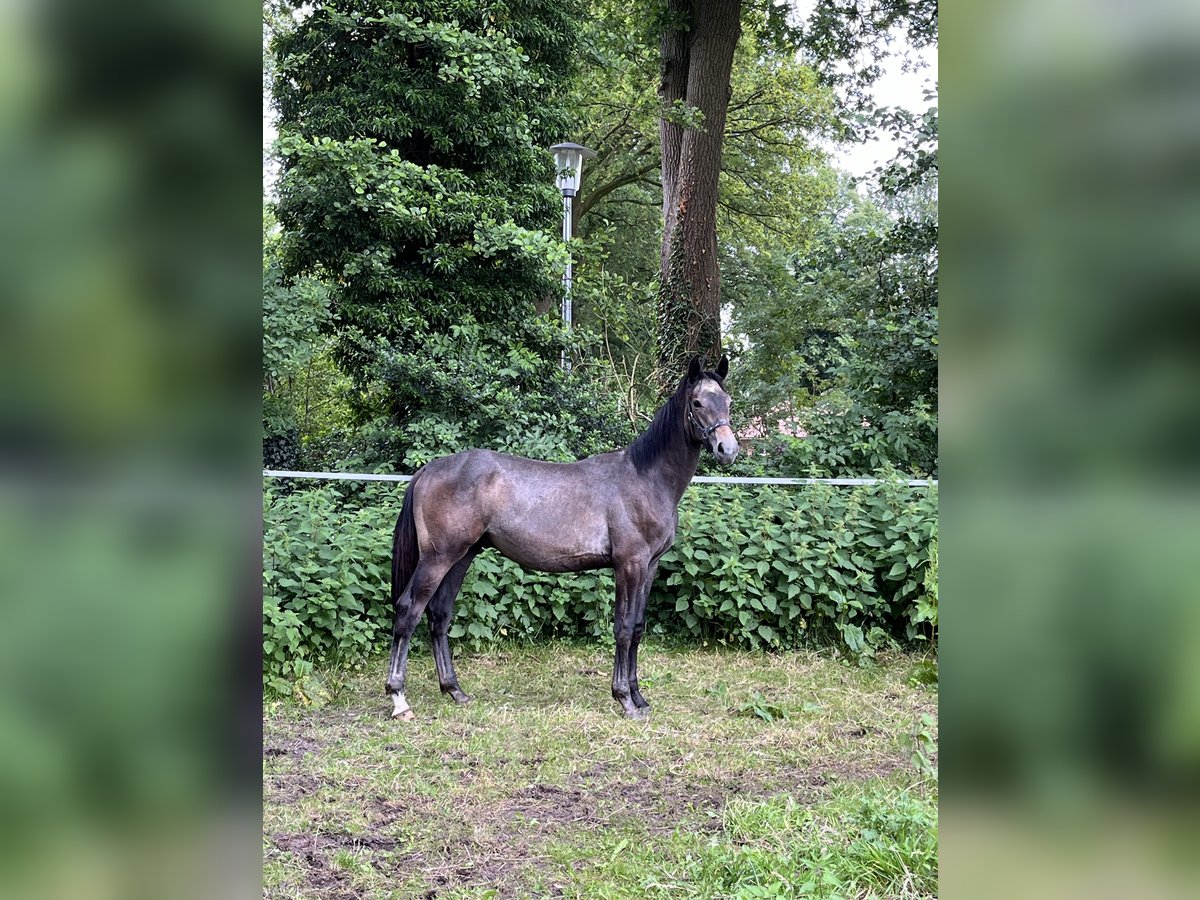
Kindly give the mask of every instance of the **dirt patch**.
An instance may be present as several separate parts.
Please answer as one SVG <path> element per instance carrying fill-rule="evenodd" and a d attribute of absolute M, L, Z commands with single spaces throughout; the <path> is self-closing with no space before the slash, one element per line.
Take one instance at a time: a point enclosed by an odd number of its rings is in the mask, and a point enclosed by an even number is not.
<path fill-rule="evenodd" d="M 279 721 L 264 717 L 262 733 L 263 737 L 262 752 L 264 758 L 276 758 L 289 757 L 299 759 L 322 750 L 327 742 L 314 737 L 314 732 L 319 733 L 319 723 L 315 718 L 301 721 Z"/>
<path fill-rule="evenodd" d="M 601 824 L 604 820 L 596 816 L 597 807 L 594 798 L 587 795 L 580 789 L 572 787 L 562 787 L 546 784 L 534 784 L 518 792 L 501 806 L 496 814 L 509 818 L 519 815 L 528 821 L 535 821 L 540 825 L 549 827 L 587 823 Z"/>
<path fill-rule="evenodd" d="M 607 827 L 634 818 L 652 834 L 668 834 L 681 827 L 701 831 L 718 831 L 722 826 L 721 814 L 731 799 L 742 797 L 761 799 L 786 793 L 801 803 L 814 803 L 827 794 L 830 783 L 888 777 L 906 764 L 897 756 L 872 764 L 833 764 L 819 768 L 787 769 L 752 774 L 741 772 L 692 777 L 676 775 L 647 766 L 639 772 L 614 773 L 611 766 L 598 766 L 568 777 L 566 785 L 535 784 L 521 790 L 488 814 L 508 821 L 518 815 L 526 822 L 536 821 L 543 830 L 567 826 Z"/>
<path fill-rule="evenodd" d="M 361 897 L 361 892 L 355 889 L 348 874 L 331 866 L 325 853 L 329 847 L 336 846 L 336 842 L 323 835 L 296 835 L 272 834 L 269 838 L 278 852 L 291 852 L 303 866 L 303 887 L 306 894 L 339 900 Z"/>
<path fill-rule="evenodd" d="M 342 848 L 354 850 L 363 848 L 382 851 L 394 851 L 404 843 L 400 840 L 375 834 L 353 834 L 346 832 L 336 832 L 330 833 L 319 832 L 310 834 L 295 834 L 275 833 L 270 836 L 271 841 L 279 850 L 307 856 L 332 848 Z"/>
<path fill-rule="evenodd" d="M 455 801 L 451 812 L 422 798 L 374 796 L 370 812 L 372 834 L 394 830 L 396 824 L 435 821 L 443 824 L 436 850 L 423 855 L 393 852 L 389 860 L 395 876 L 420 877 L 428 887 L 425 897 L 434 898 L 449 890 L 492 889 L 500 899 L 528 896 L 529 869 L 541 870 L 539 896 L 562 896 L 565 889 L 548 879 L 549 861 L 541 849 L 549 837 L 561 829 L 579 829 L 604 824 L 589 806 L 591 798 L 582 790 L 549 784 L 533 784 L 519 790 L 496 805 L 473 803 L 468 792 Z M 354 836 L 364 846 L 364 835 Z"/>
<path fill-rule="evenodd" d="M 347 850 L 351 852 L 370 851 L 361 855 L 362 860 L 386 876 L 405 875 L 424 869 L 425 859 L 420 853 L 400 852 L 403 842 L 398 839 L 374 833 L 352 834 L 345 832 L 318 832 L 309 834 L 272 833 L 269 837 L 275 852 L 290 853 L 303 864 L 305 892 L 310 895 L 345 900 L 363 896 L 362 891 L 354 885 L 350 874 L 335 864 L 329 856 L 339 850 Z"/>
<path fill-rule="evenodd" d="M 377 795 L 369 801 L 368 818 L 373 829 L 386 828 L 406 821 L 419 820 L 427 820 L 437 815 L 432 800 L 423 796 L 411 794 L 407 795 L 397 795 L 386 798 Z"/>
<path fill-rule="evenodd" d="M 425 870 L 426 881 L 431 887 L 425 896 L 431 898 L 438 896 L 440 891 L 479 888 L 485 888 L 495 891 L 495 896 L 502 898 L 514 898 L 530 896 L 519 873 L 532 864 L 539 865 L 540 859 L 523 856 L 521 847 L 508 847 L 495 853 L 481 854 L 477 848 L 463 848 L 462 854 L 442 866 Z M 562 896 L 562 890 L 547 887 L 548 891 L 539 892 L 538 896 Z"/>
<path fill-rule="evenodd" d="M 720 830 L 720 813 L 731 798 L 742 794 L 763 796 L 796 788 L 796 779 L 786 778 L 771 784 L 737 778 L 687 778 L 647 769 L 642 775 L 630 774 L 616 776 L 602 765 L 569 777 L 564 785 L 537 783 L 521 789 L 496 806 L 477 811 L 484 821 L 497 823 L 508 841 L 519 840 L 533 833 L 541 840 L 559 828 L 609 828 L 633 820 L 653 834 L 668 834 L 680 827 L 703 831 Z M 820 777 L 802 779 L 806 788 L 822 787 L 826 782 Z"/>
<path fill-rule="evenodd" d="M 264 779 L 263 784 L 264 799 L 271 802 L 284 804 L 296 802 L 301 798 L 312 795 L 318 791 L 322 785 L 322 780 L 310 774 L 301 772 L 275 774 Z"/>
<path fill-rule="evenodd" d="M 808 771 L 804 777 L 808 779 L 820 779 L 821 786 L 833 782 L 852 782 L 888 778 L 905 767 L 907 763 L 905 759 L 899 756 L 890 756 L 869 762 L 836 761 Z"/>
<path fill-rule="evenodd" d="M 854 726 L 840 729 L 839 733 L 844 736 L 854 738 L 860 738 L 869 735 L 877 735 L 883 733 L 883 729 L 876 726 L 859 724 Z"/>
<path fill-rule="evenodd" d="M 300 758 L 306 755 L 321 750 L 321 743 L 309 737 L 298 735 L 296 736 L 279 736 L 264 741 L 263 750 L 263 757 L 279 757 L 284 756 Z"/>

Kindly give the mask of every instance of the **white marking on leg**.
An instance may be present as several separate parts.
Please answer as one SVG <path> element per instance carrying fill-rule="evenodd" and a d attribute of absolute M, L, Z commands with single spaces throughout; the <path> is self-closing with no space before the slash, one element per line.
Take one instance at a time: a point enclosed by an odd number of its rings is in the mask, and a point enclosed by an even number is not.
<path fill-rule="evenodd" d="M 409 705 L 403 692 L 392 694 L 394 705 L 394 709 L 392 717 L 400 717 L 410 710 Z"/>

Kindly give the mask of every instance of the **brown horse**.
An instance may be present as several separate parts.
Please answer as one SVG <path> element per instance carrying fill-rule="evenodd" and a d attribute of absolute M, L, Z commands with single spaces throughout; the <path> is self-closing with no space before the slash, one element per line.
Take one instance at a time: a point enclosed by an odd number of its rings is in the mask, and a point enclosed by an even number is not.
<path fill-rule="evenodd" d="M 394 701 L 393 717 L 415 718 L 404 694 L 409 645 L 414 628 L 427 610 L 440 688 L 459 703 L 469 700 L 458 684 L 447 639 L 455 601 L 472 560 L 482 549 L 493 547 L 528 570 L 571 572 L 612 567 L 616 584 L 614 627 L 616 644 L 612 694 L 628 717 L 643 718 L 650 708 L 638 688 L 637 649 L 643 632 L 646 601 L 659 559 L 674 544 L 679 500 L 695 473 L 703 446 L 722 464 L 731 464 L 740 449 L 729 422 L 730 397 L 723 388 L 729 362 L 723 356 L 714 371 L 705 371 L 701 358 L 694 358 L 676 390 L 643 433 L 627 448 L 566 464 L 537 461 L 484 450 L 471 450 L 434 460 L 418 471 L 409 485 L 394 534 L 392 580 L 395 626 L 386 689 Z"/>

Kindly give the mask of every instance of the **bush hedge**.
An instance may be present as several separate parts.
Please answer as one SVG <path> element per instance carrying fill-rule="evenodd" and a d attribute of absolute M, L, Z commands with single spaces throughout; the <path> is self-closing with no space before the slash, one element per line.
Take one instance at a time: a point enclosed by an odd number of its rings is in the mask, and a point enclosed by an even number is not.
<path fill-rule="evenodd" d="M 818 485 L 787 487 L 693 485 L 682 499 L 676 545 L 662 558 L 647 608 L 647 632 L 656 635 L 708 640 L 753 649 L 780 649 L 831 643 L 858 657 L 870 657 L 882 645 L 929 639 L 936 610 L 936 582 L 926 577 L 937 516 L 937 488 L 886 484 L 857 487 Z M 390 582 L 391 534 L 405 484 L 342 483 L 295 490 L 269 481 L 264 494 L 264 681 L 269 691 L 288 693 L 318 665 L 354 666 L 388 647 L 391 633 Z M 566 575 L 528 573 L 490 549 L 476 558 L 460 595 L 450 636 L 475 649 L 499 640 L 562 636 L 610 642 L 614 580 L 610 570 Z"/>

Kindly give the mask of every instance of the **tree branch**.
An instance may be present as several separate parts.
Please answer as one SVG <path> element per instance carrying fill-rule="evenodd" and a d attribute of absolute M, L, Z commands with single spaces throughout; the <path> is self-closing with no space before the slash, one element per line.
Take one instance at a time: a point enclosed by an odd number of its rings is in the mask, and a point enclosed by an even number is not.
<path fill-rule="evenodd" d="M 658 168 L 659 160 L 655 159 L 635 170 L 624 174 L 601 186 L 592 191 L 580 202 L 578 215 L 580 219 L 602 199 L 615 190 L 621 187 L 638 182 L 647 174 Z"/>

